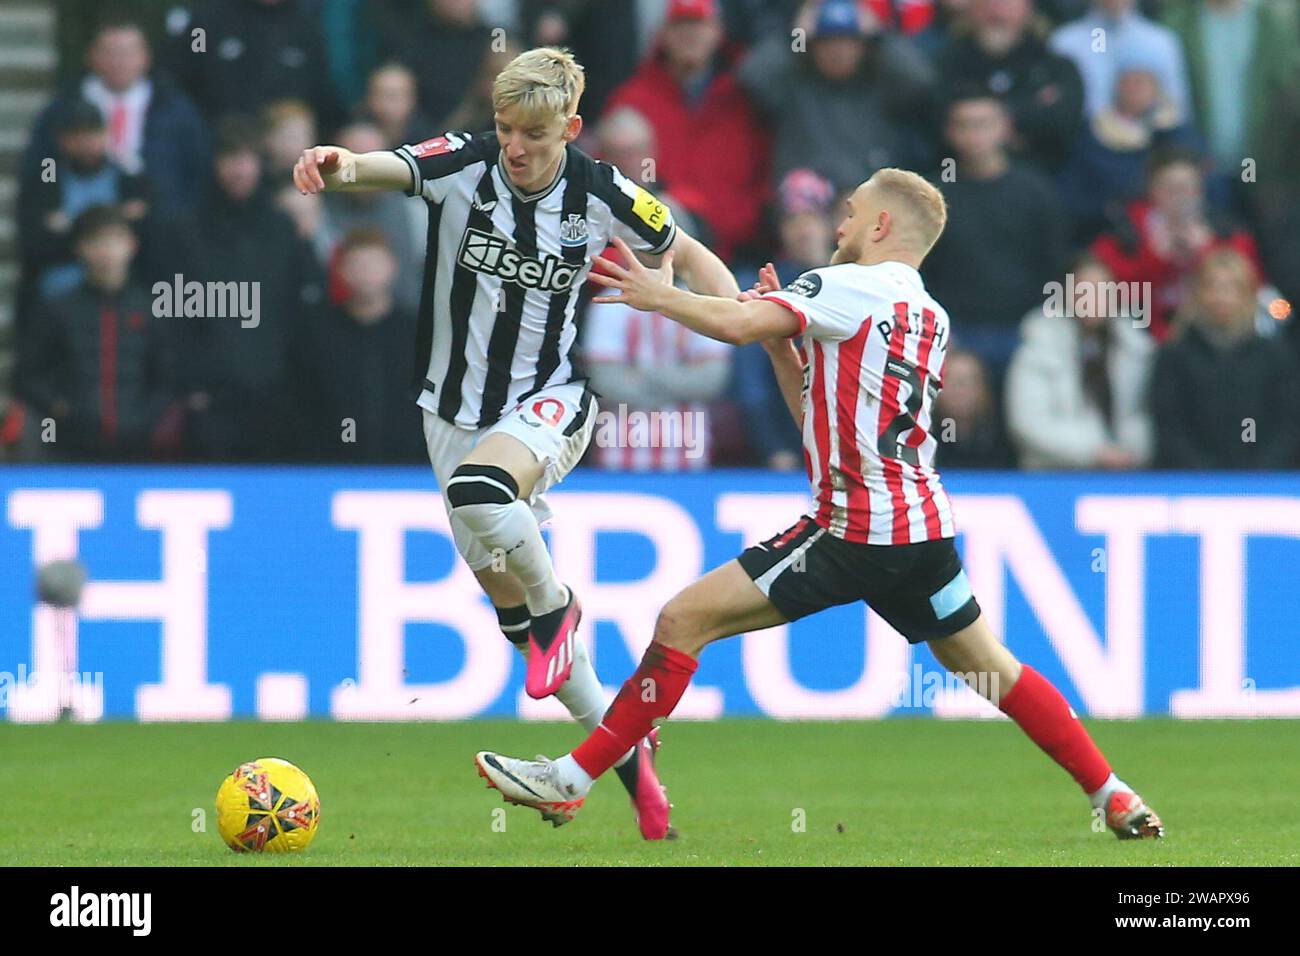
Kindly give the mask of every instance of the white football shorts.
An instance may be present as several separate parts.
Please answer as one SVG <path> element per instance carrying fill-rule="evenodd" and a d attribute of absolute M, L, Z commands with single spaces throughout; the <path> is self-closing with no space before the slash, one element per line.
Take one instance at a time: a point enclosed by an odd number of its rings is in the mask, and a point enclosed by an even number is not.
<path fill-rule="evenodd" d="M 595 396 L 583 380 L 546 388 L 528 397 L 508 411 L 494 425 L 479 429 L 466 429 L 445 421 L 427 409 L 423 409 L 423 427 L 429 457 L 439 488 L 444 488 L 452 473 L 485 436 L 497 433 L 508 434 L 523 443 L 544 466 L 544 471 L 527 500 L 540 525 L 553 516 L 544 498 L 544 492 L 560 482 L 578 463 L 591 440 L 598 408 Z M 490 565 L 493 558 L 447 506 L 456 547 L 471 569 L 478 571 Z"/>

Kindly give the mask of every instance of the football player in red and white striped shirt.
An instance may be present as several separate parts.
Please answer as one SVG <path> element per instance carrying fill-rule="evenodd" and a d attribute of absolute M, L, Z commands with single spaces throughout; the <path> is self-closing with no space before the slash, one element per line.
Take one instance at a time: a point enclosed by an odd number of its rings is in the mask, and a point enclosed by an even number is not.
<path fill-rule="evenodd" d="M 993 702 L 1074 778 L 1121 839 L 1161 837 L 1164 828 L 1158 816 L 1115 774 L 1061 693 L 1039 673 L 1015 659 L 983 619 L 953 543 L 955 528 L 951 506 L 933 464 L 936 440 L 929 430 L 950 336 L 948 314 L 925 290 L 918 269 L 946 223 L 946 203 L 937 189 L 913 172 L 883 168 L 851 195 L 830 266 L 808 271 L 782 290 L 769 264 L 756 290 L 733 301 L 672 288 L 668 256 L 662 270 L 645 269 L 624 248 L 625 268 L 598 259 L 607 274 L 592 279 L 618 292 L 595 299 L 662 313 L 696 331 L 729 344 L 764 341 L 791 412 L 801 424 L 815 508 L 789 529 L 748 550 L 675 596 L 663 609 L 643 659 L 587 741 L 557 761 L 523 761 L 490 752 L 477 754 L 478 771 L 510 801 L 533 807 L 558 826 L 575 815 L 593 781 L 674 708 L 691 680 L 700 651 L 713 640 L 793 621 L 832 606 L 863 600 L 911 643 L 925 642 L 943 665 Z M 802 356 L 790 341 L 802 333 Z"/>

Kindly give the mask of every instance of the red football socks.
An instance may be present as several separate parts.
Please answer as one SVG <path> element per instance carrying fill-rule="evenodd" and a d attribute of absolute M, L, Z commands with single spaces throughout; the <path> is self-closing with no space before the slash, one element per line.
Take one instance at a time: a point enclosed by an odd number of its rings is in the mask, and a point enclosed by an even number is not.
<path fill-rule="evenodd" d="M 668 716 L 678 704 L 699 664 L 689 655 L 657 642 L 651 644 L 634 674 L 623 686 L 598 727 L 571 753 L 574 760 L 593 779 L 599 777 L 651 730 L 656 720 Z M 1060 692 L 1036 670 L 1024 665 L 1020 676 L 1001 702 L 1000 709 L 1016 722 L 1034 742 L 1071 775 L 1086 793 L 1093 793 L 1103 786 L 1111 774 L 1110 766 Z"/>
<path fill-rule="evenodd" d="M 597 728 L 570 754 L 575 761 L 593 780 L 612 767 L 628 750 L 651 731 L 654 721 L 668 716 L 677 705 L 698 666 L 697 661 L 685 652 L 652 641 L 635 672 L 622 687 Z"/>
<path fill-rule="evenodd" d="M 1018 724 L 1037 745 L 1070 774 L 1086 793 L 1090 794 L 1100 789 L 1110 776 L 1110 766 L 1060 692 L 1040 674 L 1028 666 L 1022 665 L 1022 673 L 1002 700 L 999 708 Z"/>

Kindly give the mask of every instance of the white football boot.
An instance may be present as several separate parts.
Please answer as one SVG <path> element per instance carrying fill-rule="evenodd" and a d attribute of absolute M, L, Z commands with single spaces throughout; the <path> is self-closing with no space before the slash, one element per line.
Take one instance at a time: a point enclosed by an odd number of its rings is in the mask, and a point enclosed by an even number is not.
<path fill-rule="evenodd" d="M 475 755 L 476 770 L 487 782 L 489 787 L 499 790 L 506 802 L 539 810 L 543 818 L 557 827 L 572 820 L 585 801 L 585 792 L 580 792 L 577 787 L 562 783 L 556 763 L 542 756 L 532 761 L 519 759 L 484 751 Z"/>

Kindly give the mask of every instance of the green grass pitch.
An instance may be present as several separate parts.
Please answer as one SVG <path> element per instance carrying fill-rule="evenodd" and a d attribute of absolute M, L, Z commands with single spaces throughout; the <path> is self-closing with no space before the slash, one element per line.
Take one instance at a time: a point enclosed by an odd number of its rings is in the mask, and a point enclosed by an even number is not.
<path fill-rule="evenodd" d="M 600 781 L 575 822 L 555 830 L 531 810 L 508 806 L 475 775 L 472 754 L 482 748 L 523 756 L 564 751 L 579 741 L 576 725 L 487 721 L 450 724 L 233 723 L 229 724 L 0 726 L 0 758 L 10 795 L 0 803 L 0 864 L 69 865 L 1137 865 L 1300 865 L 1300 818 L 1293 812 L 1300 789 L 1300 722 L 1090 721 L 1090 729 L 1121 775 L 1138 788 L 1165 819 L 1168 835 L 1162 842 L 1121 842 L 1091 829 L 1087 803 L 1068 777 L 1007 722 L 898 721 L 806 724 L 734 719 L 715 723 L 669 722 L 659 763 L 673 802 L 678 840 L 650 845 L 639 838 L 624 791 L 613 774 Z M 212 801 L 222 777 L 243 760 L 281 755 L 312 775 L 322 798 L 322 827 L 308 851 L 292 856 L 234 855 L 217 838 Z M 206 812 L 206 833 L 197 829 L 195 809 Z"/>

